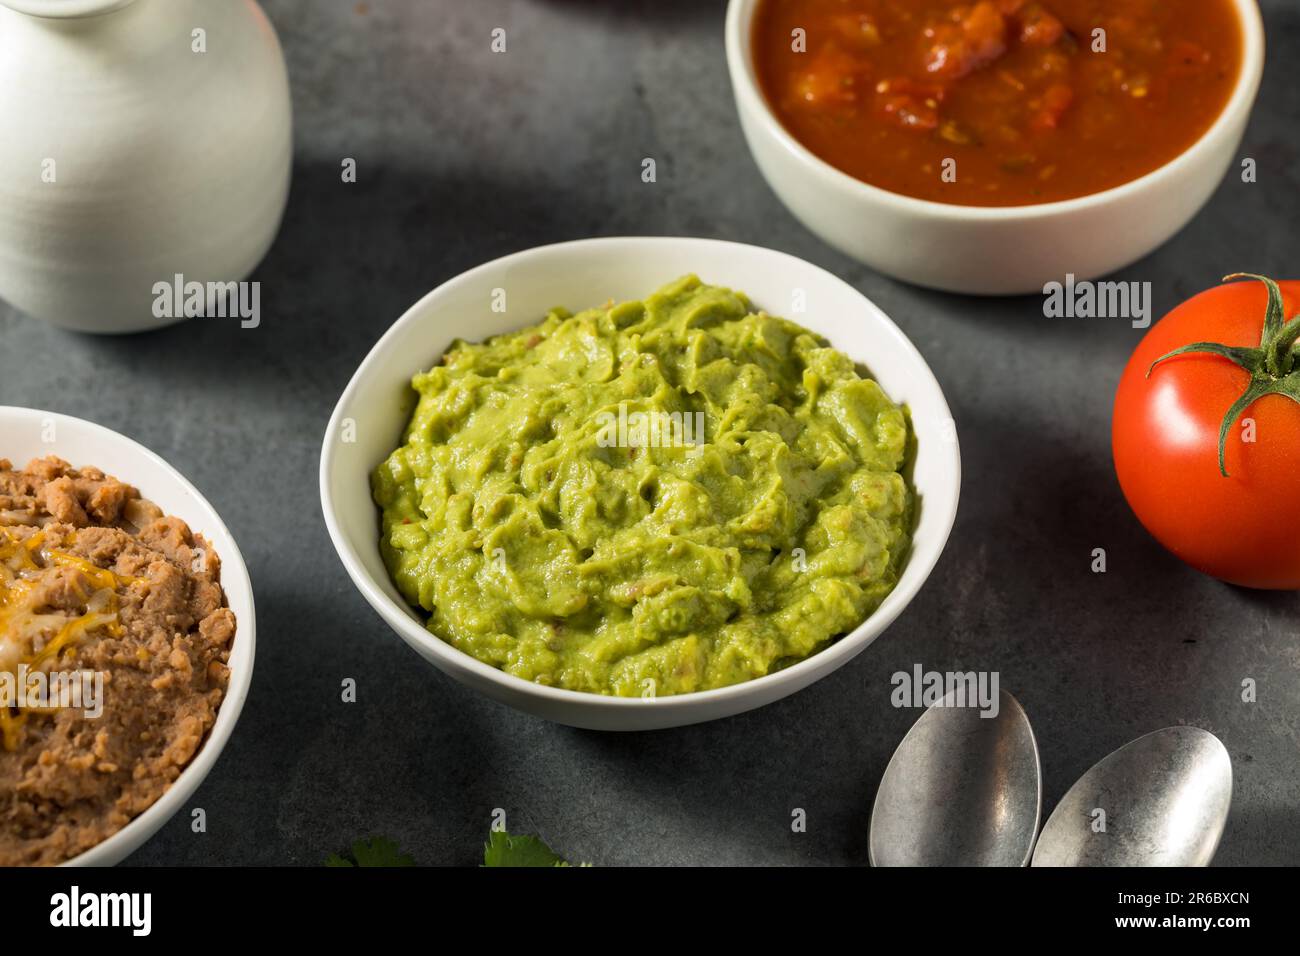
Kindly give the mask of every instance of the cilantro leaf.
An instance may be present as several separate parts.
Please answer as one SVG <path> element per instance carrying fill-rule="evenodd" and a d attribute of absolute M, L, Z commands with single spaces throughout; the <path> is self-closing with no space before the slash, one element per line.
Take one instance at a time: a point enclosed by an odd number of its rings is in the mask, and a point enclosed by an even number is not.
<path fill-rule="evenodd" d="M 331 854 L 325 861 L 326 867 L 414 867 L 415 863 L 412 857 L 401 852 L 399 846 L 394 842 L 381 837 L 373 837 L 370 841 L 358 840 L 351 845 L 351 858 L 337 854 Z"/>
<path fill-rule="evenodd" d="M 493 830 L 484 849 L 484 867 L 571 867 L 570 863 L 553 851 L 539 838 L 532 836 L 512 835 L 506 832 Z M 415 863 L 412 857 L 401 852 L 397 843 L 382 837 L 373 837 L 368 840 L 356 840 L 348 852 L 330 854 L 323 863 L 327 867 L 413 867 Z"/>
<path fill-rule="evenodd" d="M 553 851 L 541 839 L 530 836 L 513 836 L 503 831 L 494 830 L 490 833 L 489 840 L 484 849 L 484 867 L 570 867 L 569 863 Z"/>

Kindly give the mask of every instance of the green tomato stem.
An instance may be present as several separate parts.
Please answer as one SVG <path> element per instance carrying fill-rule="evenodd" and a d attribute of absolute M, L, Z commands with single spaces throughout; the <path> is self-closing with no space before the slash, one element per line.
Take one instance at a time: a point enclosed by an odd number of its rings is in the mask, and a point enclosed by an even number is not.
<path fill-rule="evenodd" d="M 1174 357 L 1192 354 L 1210 354 L 1227 359 L 1250 373 L 1251 379 L 1246 389 L 1228 410 L 1221 424 L 1218 441 L 1218 463 L 1222 477 L 1230 477 L 1226 467 L 1226 441 L 1233 424 L 1256 401 L 1268 394 L 1278 394 L 1300 403 L 1300 371 L 1295 368 L 1300 352 L 1300 314 L 1284 322 L 1284 301 L 1279 284 L 1270 278 L 1246 273 L 1237 273 L 1225 277 L 1224 282 L 1240 279 L 1253 279 L 1264 283 L 1268 291 L 1268 304 L 1259 348 L 1242 348 L 1210 342 L 1198 342 L 1173 350 L 1152 363 L 1147 372 L 1149 378 L 1157 366 Z"/>

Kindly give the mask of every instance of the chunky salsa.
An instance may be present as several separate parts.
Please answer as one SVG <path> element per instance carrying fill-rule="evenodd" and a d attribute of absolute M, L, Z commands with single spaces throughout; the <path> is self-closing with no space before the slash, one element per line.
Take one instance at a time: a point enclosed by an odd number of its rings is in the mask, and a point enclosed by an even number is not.
<path fill-rule="evenodd" d="M 1191 146 L 1212 125 L 1231 95 L 1241 66 L 1242 30 L 1231 0 L 1107 0 L 762 0 L 755 15 L 753 40 L 756 74 L 771 107 L 792 135 L 819 157 L 858 179 L 903 195 L 960 205 L 1001 206 L 1037 204 L 1088 195 L 1128 182 L 1164 165 Z"/>

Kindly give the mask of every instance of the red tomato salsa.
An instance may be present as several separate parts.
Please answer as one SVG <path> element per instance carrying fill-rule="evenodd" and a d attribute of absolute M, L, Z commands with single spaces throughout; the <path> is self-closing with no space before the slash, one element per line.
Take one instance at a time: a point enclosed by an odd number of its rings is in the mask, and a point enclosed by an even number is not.
<path fill-rule="evenodd" d="M 1171 161 L 1207 132 L 1229 100 L 1242 66 L 1242 27 L 1230 0 L 762 0 L 755 14 L 753 41 L 757 79 L 772 109 L 791 134 L 820 158 L 858 179 L 903 195 L 960 205 L 1009 206 L 1045 203 L 1088 195 L 1131 181 Z"/>

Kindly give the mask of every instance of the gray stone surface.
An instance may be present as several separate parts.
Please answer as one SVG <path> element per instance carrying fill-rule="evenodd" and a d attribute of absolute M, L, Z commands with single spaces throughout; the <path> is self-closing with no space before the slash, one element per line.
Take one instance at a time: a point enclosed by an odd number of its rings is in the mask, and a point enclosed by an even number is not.
<path fill-rule="evenodd" d="M 1186 721 L 1218 733 L 1232 754 L 1238 789 L 1218 863 L 1300 863 L 1300 602 L 1294 594 L 1254 594 L 1205 579 L 1166 554 L 1140 528 L 1120 495 L 1109 459 L 1112 390 L 1140 333 L 1117 321 L 1044 320 L 1038 298 L 982 300 L 930 293 L 898 284 L 840 256 L 796 224 L 761 180 L 737 127 L 723 59 L 721 0 L 371 0 L 265 0 L 289 56 L 298 126 L 295 182 L 284 231 L 256 277 L 263 282 L 263 327 L 253 332 L 216 319 L 122 340 L 70 336 L 0 306 L 0 401 L 85 416 L 145 442 L 191 478 L 216 506 L 241 544 L 257 589 L 260 635 L 253 689 L 235 736 L 193 803 L 208 810 L 208 833 L 193 836 L 182 813 L 131 859 L 135 864 L 315 864 L 361 835 L 391 835 L 424 863 L 474 864 L 494 807 L 505 808 L 512 829 L 537 832 L 572 857 L 604 864 L 863 864 L 872 796 L 890 754 L 918 713 L 889 707 L 890 674 L 901 669 L 995 669 L 1028 710 L 1043 751 L 1046 812 L 1093 761 L 1142 732 Z M 550 725 L 484 700 L 425 665 L 372 613 L 347 580 L 321 525 L 316 478 L 320 440 L 335 399 L 372 343 L 409 304 L 441 281 L 492 257 L 555 240 L 633 233 L 715 236 L 777 247 L 832 269 L 883 307 L 920 347 L 946 390 L 959 426 L 966 479 L 953 539 L 923 593 L 874 646 L 842 670 L 790 699 L 737 718 L 685 729 L 620 737 Z M 1300 11 L 1291 0 L 1264 0 L 1271 60 L 1244 152 L 1259 159 L 1259 185 L 1228 181 L 1188 230 L 1120 277 L 1153 282 L 1158 314 L 1235 269 L 1294 276 L 1300 204 L 1300 93 L 1291 64 L 1300 47 Z M 487 55 L 489 30 L 507 27 L 509 54 Z M 358 158 L 360 184 L 340 185 L 343 156 Z M 659 159 L 658 185 L 639 182 L 643 156 Z M 359 681 L 360 703 L 340 704 L 339 681 Z M 1092 548 L 1108 549 L 1109 573 L 1089 573 Z M 1259 703 L 1239 702 L 1242 678 L 1259 681 Z M 791 834 L 791 809 L 807 810 L 808 833 Z"/>

